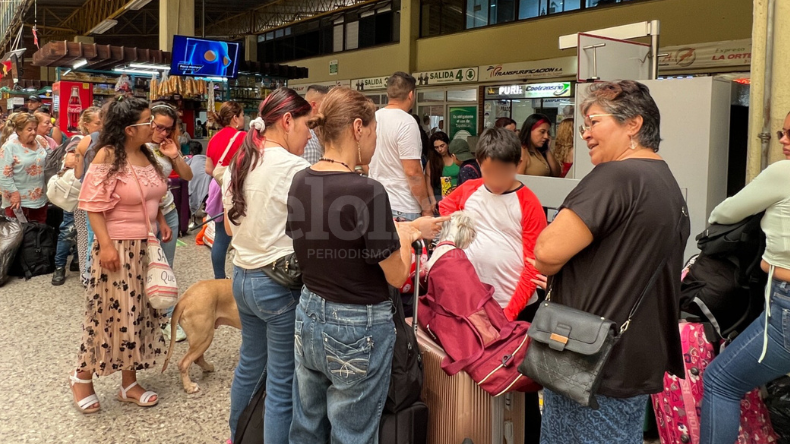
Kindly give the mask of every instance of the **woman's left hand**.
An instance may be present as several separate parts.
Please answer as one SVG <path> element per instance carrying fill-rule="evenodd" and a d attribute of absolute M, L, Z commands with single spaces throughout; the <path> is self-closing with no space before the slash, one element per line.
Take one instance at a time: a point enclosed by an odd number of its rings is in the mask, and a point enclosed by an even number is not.
<path fill-rule="evenodd" d="M 176 157 L 180 156 L 180 150 L 178 145 L 173 140 L 168 138 L 163 141 L 160 145 L 160 152 L 171 160 L 175 160 Z"/>
<path fill-rule="evenodd" d="M 165 243 L 169 242 L 172 238 L 172 231 L 170 227 L 165 223 L 162 223 L 165 221 L 160 221 L 159 225 L 162 242 Z"/>
<path fill-rule="evenodd" d="M 531 279 L 531 282 L 535 284 L 540 288 L 544 290 L 546 290 L 548 285 L 547 282 L 547 278 L 546 276 L 539 273 L 538 273 L 534 279 Z"/>

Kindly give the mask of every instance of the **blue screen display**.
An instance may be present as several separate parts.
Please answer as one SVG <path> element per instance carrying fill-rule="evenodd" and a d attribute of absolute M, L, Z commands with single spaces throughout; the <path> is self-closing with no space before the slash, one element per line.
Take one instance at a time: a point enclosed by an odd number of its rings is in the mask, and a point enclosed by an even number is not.
<path fill-rule="evenodd" d="M 194 37 L 175 35 L 173 43 L 171 69 L 170 73 L 174 75 L 195 76 L 217 76 L 231 78 L 237 78 L 240 47 L 239 43 L 203 39 Z"/>

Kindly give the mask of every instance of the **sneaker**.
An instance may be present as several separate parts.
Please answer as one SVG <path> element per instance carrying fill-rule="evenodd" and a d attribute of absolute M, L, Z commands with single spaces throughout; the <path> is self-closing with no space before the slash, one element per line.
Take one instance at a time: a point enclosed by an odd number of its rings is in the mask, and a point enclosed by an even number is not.
<path fill-rule="evenodd" d="M 166 343 L 169 343 L 171 338 L 171 325 L 169 321 L 168 321 L 162 329 L 162 333 L 164 337 Z"/>
<path fill-rule="evenodd" d="M 73 258 L 70 264 L 69 270 L 73 272 L 78 272 L 80 271 L 80 267 L 78 259 L 76 257 L 74 258 Z"/>
<path fill-rule="evenodd" d="M 181 342 L 187 339 L 186 333 L 179 324 L 176 329 L 176 342 Z M 169 321 L 162 330 L 162 332 L 166 342 L 170 342 L 171 338 L 171 324 Z"/>
<path fill-rule="evenodd" d="M 66 279 L 66 272 L 65 267 L 57 267 L 53 274 L 51 284 L 54 286 L 59 286 L 64 284 Z"/>
<path fill-rule="evenodd" d="M 181 342 L 187 339 L 187 336 L 185 332 L 180 325 L 177 326 L 176 337 L 176 342 Z"/>

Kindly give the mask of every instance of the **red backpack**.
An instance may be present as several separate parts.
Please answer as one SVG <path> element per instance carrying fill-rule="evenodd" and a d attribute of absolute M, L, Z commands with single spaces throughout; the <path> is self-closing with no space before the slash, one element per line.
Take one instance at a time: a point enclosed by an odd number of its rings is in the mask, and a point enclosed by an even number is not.
<path fill-rule="evenodd" d="M 464 369 L 480 387 L 494 397 L 511 391 L 534 392 L 540 389 L 539 385 L 517 371 L 517 366 L 523 361 L 530 340 L 527 334 L 530 324 L 522 321 L 508 321 L 501 307 L 493 298 L 494 288 L 480 281 L 475 270 L 463 250 L 453 249 L 437 260 L 428 274 L 428 293 L 419 299 L 418 320 L 420 325 L 445 351 L 447 356 L 442 363 L 443 370 L 450 376 Z"/>

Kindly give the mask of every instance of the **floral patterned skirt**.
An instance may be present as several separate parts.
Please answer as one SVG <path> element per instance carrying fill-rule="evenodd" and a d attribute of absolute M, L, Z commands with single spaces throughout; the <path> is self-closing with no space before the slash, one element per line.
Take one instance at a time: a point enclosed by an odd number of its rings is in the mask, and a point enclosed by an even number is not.
<path fill-rule="evenodd" d="M 147 242 L 142 240 L 114 240 L 113 244 L 118 251 L 120 259 L 120 270 L 113 273 L 99 267 L 100 245 L 95 241 L 92 253 L 93 265 L 87 291 L 87 302 L 82 339 L 78 355 L 78 371 L 88 371 L 102 377 L 121 370 L 142 370 L 155 367 L 157 358 L 166 356 L 167 348 L 160 329 L 166 321 L 164 313 L 152 308 L 144 293 L 147 259 Z"/>

